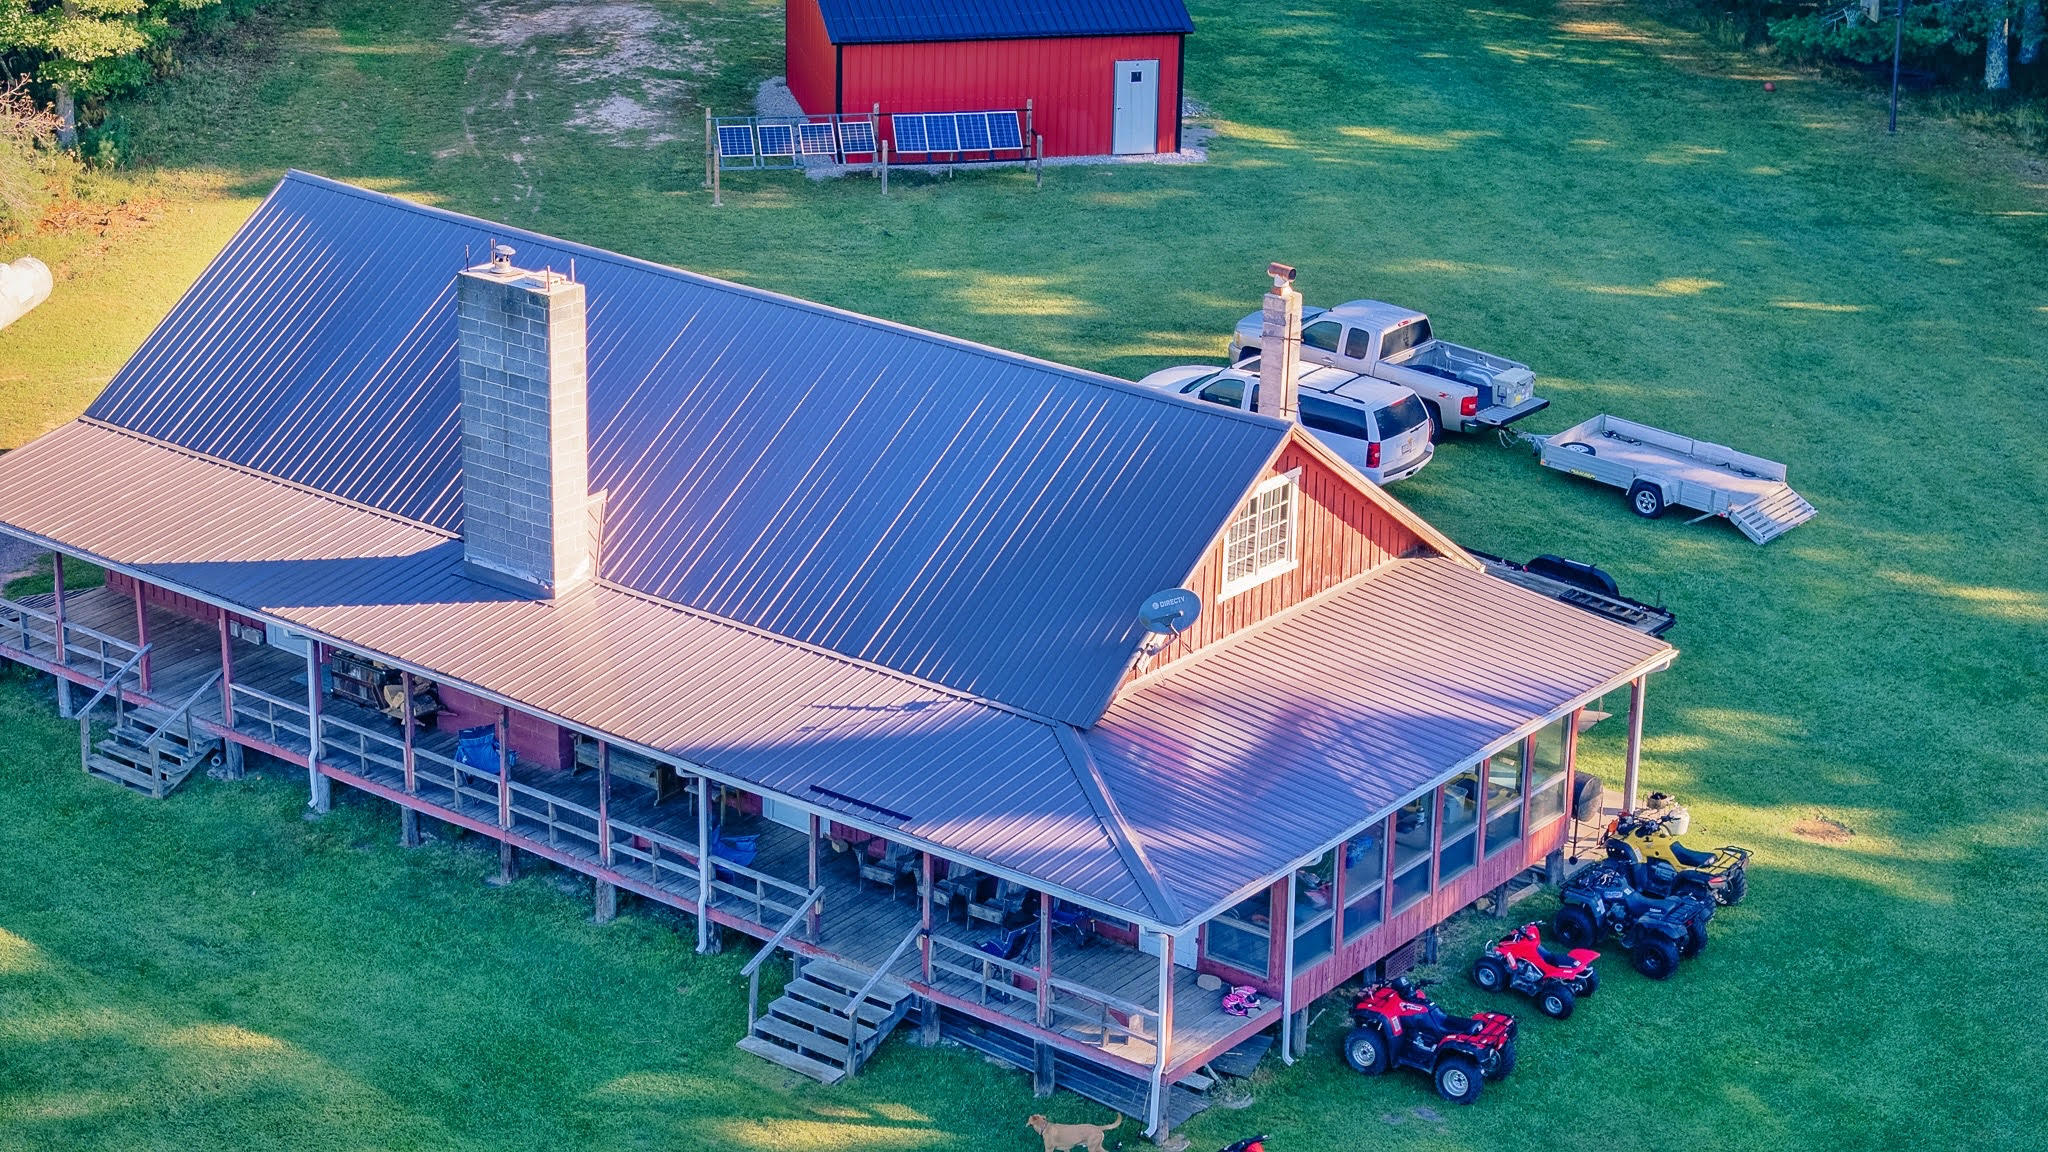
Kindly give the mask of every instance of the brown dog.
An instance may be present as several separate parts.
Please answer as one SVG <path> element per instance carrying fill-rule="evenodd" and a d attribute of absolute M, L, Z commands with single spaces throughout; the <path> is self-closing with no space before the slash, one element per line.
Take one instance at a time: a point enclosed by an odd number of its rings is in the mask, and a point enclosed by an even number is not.
<path fill-rule="evenodd" d="M 1121 1125 L 1122 1119 L 1120 1115 L 1108 1125 L 1098 1125 L 1083 1123 L 1052 1123 L 1043 1114 L 1034 1114 L 1027 1119 L 1027 1124 L 1042 1137 L 1044 1152 L 1061 1152 L 1065 1150 L 1079 1148 L 1089 1152 L 1104 1152 L 1104 1137 L 1108 1131 Z"/>

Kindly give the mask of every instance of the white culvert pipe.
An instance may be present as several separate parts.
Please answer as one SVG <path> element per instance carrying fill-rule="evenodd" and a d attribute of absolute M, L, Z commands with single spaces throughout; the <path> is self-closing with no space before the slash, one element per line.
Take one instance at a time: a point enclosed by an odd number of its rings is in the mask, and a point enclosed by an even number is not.
<path fill-rule="evenodd" d="M 48 298 L 52 291 L 53 281 L 50 269 L 35 257 L 23 256 L 9 263 L 0 264 L 0 330 L 4 328 Z"/>

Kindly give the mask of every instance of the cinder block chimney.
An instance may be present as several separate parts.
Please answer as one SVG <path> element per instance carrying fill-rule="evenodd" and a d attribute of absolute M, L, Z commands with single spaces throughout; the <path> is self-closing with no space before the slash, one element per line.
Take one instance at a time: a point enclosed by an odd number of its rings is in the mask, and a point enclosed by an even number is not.
<path fill-rule="evenodd" d="M 1302 298 L 1293 286 L 1297 269 L 1277 262 L 1268 265 L 1275 286 L 1264 296 L 1262 309 L 1260 374 L 1258 411 L 1292 422 L 1297 420 L 1302 308 Z"/>
<path fill-rule="evenodd" d="M 460 363 L 464 559 L 473 578 L 539 597 L 561 597 L 588 582 L 596 572 L 596 517 L 588 491 L 585 287 L 550 271 L 525 270 L 512 265 L 513 249 L 493 243 L 490 262 L 461 271 L 457 284 Z"/>

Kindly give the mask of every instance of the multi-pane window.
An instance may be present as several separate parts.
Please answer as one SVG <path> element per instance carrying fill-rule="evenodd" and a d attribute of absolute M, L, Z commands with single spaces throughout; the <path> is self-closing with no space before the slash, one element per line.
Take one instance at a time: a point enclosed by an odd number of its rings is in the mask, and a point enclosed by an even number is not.
<path fill-rule="evenodd" d="M 1427 895 L 1431 887 L 1431 867 L 1433 839 L 1434 794 L 1417 798 L 1396 812 L 1394 819 L 1394 873 L 1392 903 L 1397 912 Z"/>
<path fill-rule="evenodd" d="M 1210 920 L 1206 932 L 1205 952 L 1208 957 L 1262 977 L 1269 973 L 1272 910 L 1271 889 L 1265 889 Z"/>
<path fill-rule="evenodd" d="M 1528 806 L 1528 825 L 1533 832 L 1564 812 L 1567 798 L 1564 784 L 1567 768 L 1567 754 L 1571 717 L 1567 715 L 1538 731 L 1533 737 Z"/>
<path fill-rule="evenodd" d="M 1486 852 L 1489 857 L 1516 845 L 1522 835 L 1522 800 L 1524 756 L 1524 743 L 1519 741 L 1496 753 L 1489 759 L 1486 770 L 1487 820 L 1485 835 Z"/>
<path fill-rule="evenodd" d="M 1326 852 L 1321 858 L 1299 870 L 1294 877 L 1294 971 L 1300 973 L 1334 952 L 1336 918 L 1334 877 L 1336 856 L 1335 852 Z"/>
<path fill-rule="evenodd" d="M 1379 925 L 1383 921 L 1384 888 L 1387 851 L 1384 823 L 1354 837 L 1343 846 L 1344 896 L 1346 903 L 1343 919 L 1344 938 L 1348 941 Z"/>
<path fill-rule="evenodd" d="M 1222 596 L 1229 596 L 1294 568 L 1297 560 L 1296 537 L 1298 486 L 1292 474 L 1267 481 L 1241 505 L 1224 533 Z"/>
<path fill-rule="evenodd" d="M 1441 835 L 1439 853 L 1438 884 L 1442 884 L 1472 868 L 1477 862 L 1480 781 L 1477 771 L 1464 773 L 1446 784 L 1442 791 Z"/>

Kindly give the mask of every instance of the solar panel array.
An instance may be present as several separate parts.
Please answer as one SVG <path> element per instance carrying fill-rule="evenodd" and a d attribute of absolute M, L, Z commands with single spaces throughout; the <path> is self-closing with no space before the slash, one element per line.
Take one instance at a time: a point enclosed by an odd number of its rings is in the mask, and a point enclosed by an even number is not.
<path fill-rule="evenodd" d="M 890 119 L 894 136 L 893 150 L 896 155 L 973 154 L 993 154 L 1001 152 L 1025 152 L 1025 145 L 1019 115 L 1016 111 L 925 114 L 893 114 Z"/>
<path fill-rule="evenodd" d="M 877 155 L 877 134 L 874 119 L 866 114 L 840 117 L 821 117 L 812 119 L 748 117 L 719 118 L 715 124 L 717 157 L 720 168 L 797 168 L 801 158 L 821 157 L 845 162 L 856 159 L 863 163 Z"/>

